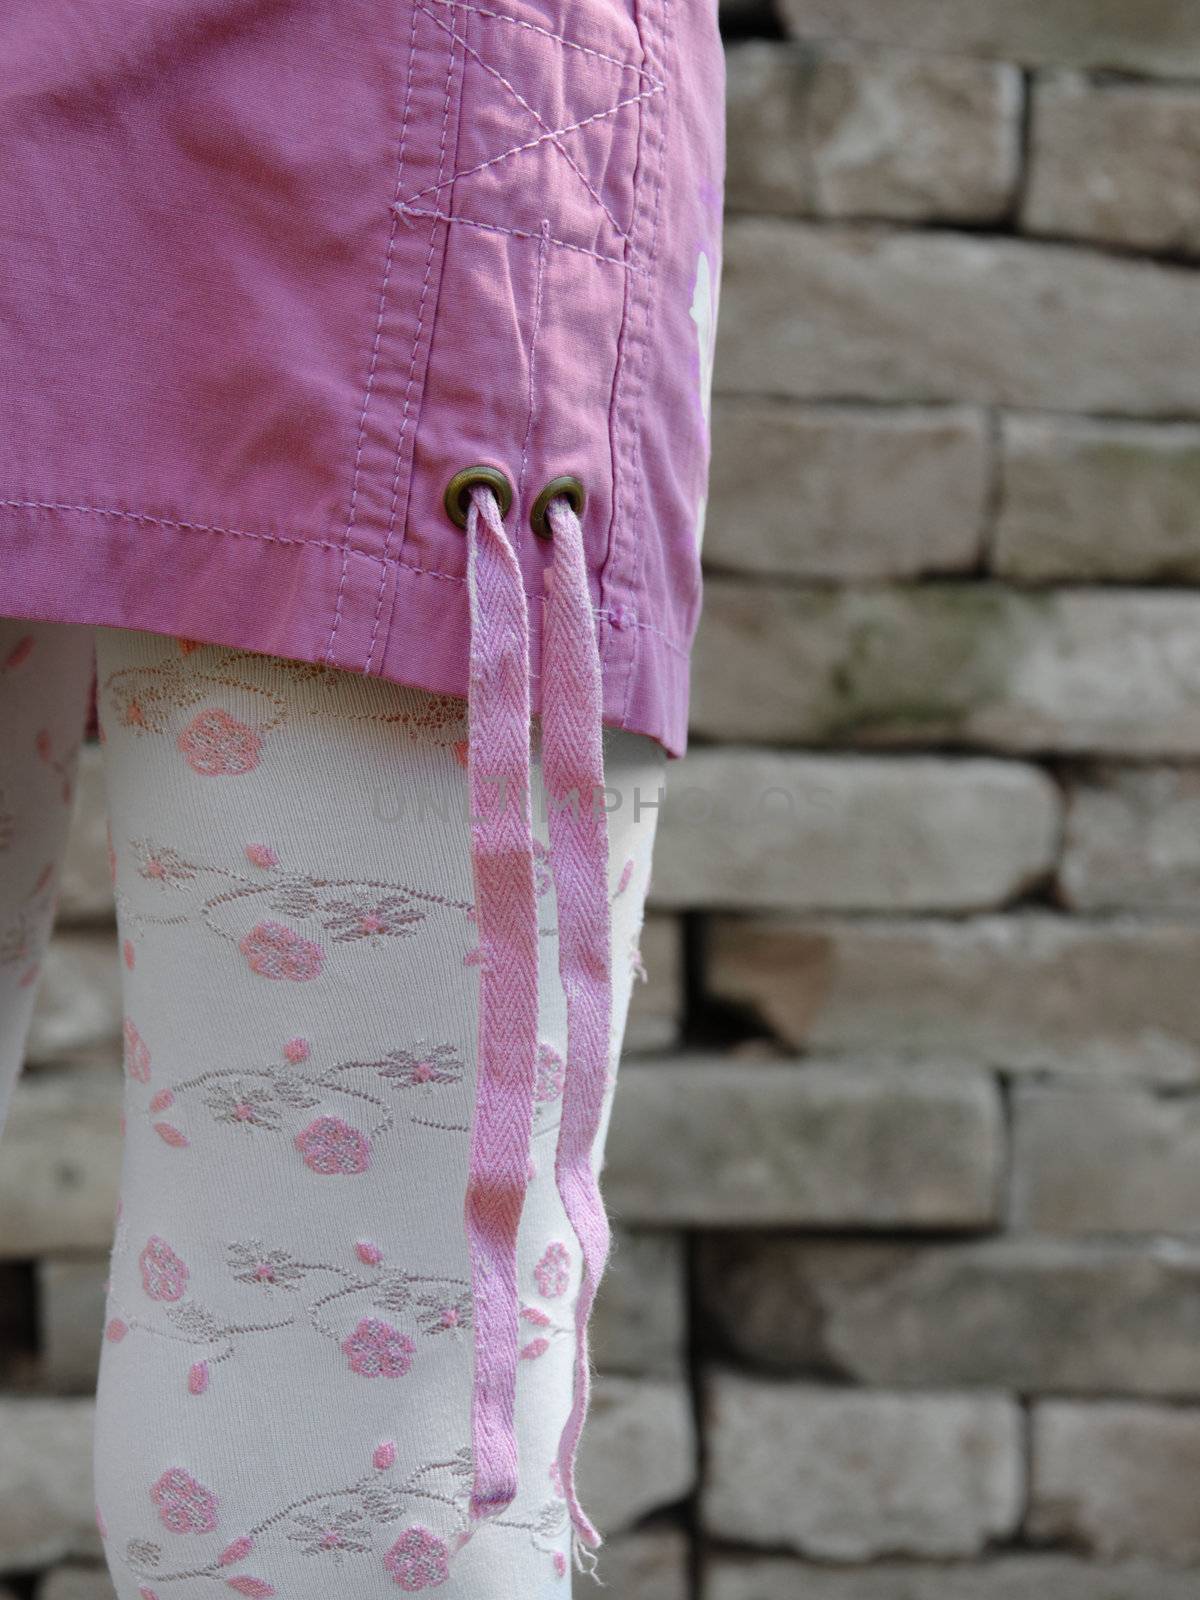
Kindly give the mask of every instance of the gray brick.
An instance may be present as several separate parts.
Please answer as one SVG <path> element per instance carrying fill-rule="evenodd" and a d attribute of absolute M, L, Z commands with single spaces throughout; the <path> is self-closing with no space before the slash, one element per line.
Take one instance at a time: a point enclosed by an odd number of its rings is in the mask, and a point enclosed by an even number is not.
<path fill-rule="evenodd" d="M 106 1569 L 98 1567 L 65 1566 L 48 1573 L 40 1582 L 36 1591 L 36 1600 L 115 1600 L 115 1591 Z"/>
<path fill-rule="evenodd" d="M 1200 1233 L 1200 1104 L 1195 1097 L 1160 1097 L 1139 1089 L 1092 1089 L 1084 1096 L 1068 1088 L 1025 1086 L 1015 1095 L 1013 1131 L 1013 1224 L 1020 1227 L 1053 1234 Z"/>
<path fill-rule="evenodd" d="M 1116 412 L 1140 417 L 1195 415 L 1200 409 L 1200 278 L 1187 269 L 1093 254 L 1066 247 L 1004 239 L 744 218 L 728 225 L 716 372 L 717 392 L 813 399 L 931 402 L 954 401 L 1080 412 Z"/>
<path fill-rule="evenodd" d="M 1141 1403 L 1044 1402 L 1034 1408 L 1032 1423 L 1032 1474 L 1028 1528 L 1034 1539 L 1065 1542 L 1107 1560 L 1147 1554 L 1170 1562 L 1200 1563 L 1200 1502 L 1194 1490 L 1200 1473 L 1200 1409 L 1165 1407 Z"/>
<path fill-rule="evenodd" d="M 1022 221 L 1027 230 L 1129 247 L 1192 254 L 1200 252 L 1200 192 L 1195 181 L 1200 159 L 1200 93 L 1193 88 L 1124 84 L 1096 85 L 1086 79 L 1065 75 L 1038 84 L 1033 101 L 1030 174 Z"/>
<path fill-rule="evenodd" d="M 85 745 L 80 754 L 75 808 L 62 870 L 58 914 L 60 924 L 67 925 L 82 922 L 111 921 L 114 912 L 113 895 L 107 855 L 108 827 L 101 752 L 97 745 Z"/>
<path fill-rule="evenodd" d="M 88 1258 L 46 1258 L 38 1263 L 38 1287 L 40 1350 L 39 1374 L 42 1382 L 56 1390 L 87 1393 L 95 1387 L 104 1317 L 107 1258 Z"/>
<path fill-rule="evenodd" d="M 1021 1506 L 1021 1429 L 1017 1405 L 999 1396 L 907 1395 L 781 1384 L 720 1372 L 710 1381 L 708 1467 L 702 1502 L 703 1523 L 710 1533 L 744 1543 L 795 1550 L 827 1560 L 854 1561 L 885 1554 L 949 1557 L 977 1554 L 988 1541 L 1013 1532 Z"/>
<path fill-rule="evenodd" d="M 681 1373 L 685 1324 L 683 1242 L 679 1236 L 663 1232 L 637 1232 L 614 1229 L 613 1249 L 596 1303 L 591 1326 L 591 1351 L 598 1368 L 605 1372 L 672 1378 Z"/>
<path fill-rule="evenodd" d="M 661 1525 L 606 1539 L 598 1560 L 597 1575 L 613 1596 L 628 1600 L 690 1600 L 689 1551 L 686 1536 L 676 1528 Z"/>
<path fill-rule="evenodd" d="M 924 1565 L 907 1563 L 839 1571 L 783 1558 L 750 1558 L 728 1555 L 715 1558 L 709 1565 L 701 1600 L 1029 1600 L 1030 1595 L 1042 1600 L 1196 1600 L 1196 1574 L 1142 1561 L 1107 1566 L 1058 1555 L 1013 1555 L 979 1564 Z"/>
<path fill-rule="evenodd" d="M 1158 424 L 1015 416 L 1004 420 L 1002 436 L 1002 494 L 991 559 L 997 572 L 1026 582 L 1120 580 L 1200 582 L 1200 529 L 1194 512 L 1200 488 L 1200 428 L 1185 424 Z"/>
<path fill-rule="evenodd" d="M 683 1015 L 682 930 L 678 919 L 650 914 L 643 925 L 639 943 L 646 980 L 634 982 L 624 1037 L 624 1051 L 634 1054 L 671 1048 L 678 1043 Z"/>
<path fill-rule="evenodd" d="M 0 1572 L 25 1572 L 72 1557 L 98 1557 L 101 1548 L 93 1514 L 91 1433 L 93 1408 L 89 1400 L 0 1398 Z"/>
<path fill-rule="evenodd" d="M 778 1370 L 818 1371 L 872 1386 L 1002 1388 L 1028 1393 L 1200 1396 L 1200 1344 L 1196 1336 L 1200 1283 L 1200 1249 L 1176 1241 L 1129 1243 L 1007 1238 L 960 1244 L 845 1244 L 743 1235 L 706 1242 L 702 1270 L 705 1304 L 726 1346 L 745 1359 L 766 1362 Z"/>
<path fill-rule="evenodd" d="M 1003 904 L 1043 876 L 1057 855 L 1060 814 L 1057 790 L 1039 770 L 1015 762 L 822 758 L 737 748 L 695 750 L 669 777 L 657 843 L 652 896 L 659 907 L 806 910 L 972 910 Z"/>
<path fill-rule="evenodd" d="M 1000 1107 L 993 1083 L 981 1075 L 773 1063 L 700 1058 L 627 1069 L 612 1115 L 605 1180 L 608 1199 L 622 1221 L 652 1224 L 787 1225 L 966 1228 L 985 1225 L 996 1216 L 998 1180 L 1004 1154 Z"/>
<path fill-rule="evenodd" d="M 807 578 L 864 580 L 972 570 L 980 556 L 990 453 L 981 413 L 960 408 L 817 406 L 720 397 L 715 401 L 712 470 L 704 556 L 710 566 L 736 571 Z"/>
<path fill-rule="evenodd" d="M 120 1059 L 122 1014 L 118 952 L 115 934 L 111 929 L 65 930 L 55 932 L 42 963 L 37 1001 L 26 1053 L 28 1063 L 83 1063 L 89 1061 L 113 1063 Z"/>
<path fill-rule="evenodd" d="M 1002 215 L 1011 200 L 1017 177 L 1021 82 L 1011 66 L 830 45 L 814 50 L 756 41 L 731 48 L 727 54 L 728 204 L 740 210 L 921 220 L 944 219 L 980 222 Z"/>
<path fill-rule="evenodd" d="M 711 738 L 798 743 L 911 744 L 937 742 L 1008 751 L 1185 755 L 1200 751 L 1200 597 L 1182 594 L 1083 590 L 1028 595 L 997 585 L 945 585 L 844 592 L 776 587 L 726 577 L 710 581 L 696 653 L 694 730 Z"/>
<path fill-rule="evenodd" d="M 17 1086 L 5 1133 L 0 1168 L 0 1214 L 5 1220 L 0 1236 L 0 1256 L 22 1259 L 49 1253 L 107 1249 L 111 1239 L 117 1194 L 121 1147 L 119 1078 L 86 1072 L 40 1075 Z"/>
<path fill-rule="evenodd" d="M 1190 1086 L 1200 1081 L 1200 991 L 1193 978 L 1200 965 L 1200 928 L 1189 922 L 1149 924 L 1131 919 L 1085 920 L 1038 912 L 949 921 L 930 918 L 714 918 L 708 933 L 706 983 L 713 996 L 753 1008 L 767 1028 L 796 1050 L 983 1064 L 1021 1073 L 1051 1072 L 1090 1082 L 1100 1077 Z"/>
<path fill-rule="evenodd" d="M 621 1534 L 647 1514 L 678 1502 L 691 1492 L 695 1477 L 695 1446 L 688 1394 L 684 1384 L 605 1376 L 596 1380 L 586 1433 L 580 1447 L 579 1496 L 596 1524 L 608 1534 Z"/>
<path fill-rule="evenodd" d="M 1194 912 L 1200 904 L 1200 771 L 1186 767 L 1125 769 L 1102 765 L 1077 776 L 1070 784 L 1063 860 L 1060 871 L 1061 892 L 1067 904 L 1078 911 L 1130 910 L 1164 912 Z"/>
<path fill-rule="evenodd" d="M 792 32 L 799 37 L 834 37 L 934 51 L 993 57 L 1034 65 L 1059 64 L 1181 75 L 1200 73 L 1200 27 L 1190 0 L 1005 0 L 999 5 L 990 0 L 839 0 L 780 0 L 782 13 Z"/>

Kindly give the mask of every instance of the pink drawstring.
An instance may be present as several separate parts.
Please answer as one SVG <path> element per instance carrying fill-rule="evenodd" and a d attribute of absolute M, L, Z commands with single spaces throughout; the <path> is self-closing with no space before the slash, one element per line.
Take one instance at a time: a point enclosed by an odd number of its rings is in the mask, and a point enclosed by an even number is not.
<path fill-rule="evenodd" d="M 475 1368 L 472 1401 L 473 1487 L 471 1518 L 495 1515 L 510 1503 L 518 1490 L 514 1413 L 518 1343 L 517 1231 L 526 1191 L 533 1114 L 538 1004 L 538 932 L 530 809 L 529 684 L 528 616 L 522 576 L 491 489 L 473 489 L 467 519 L 470 638 L 468 775 L 480 973 L 480 999 L 476 1091 L 465 1214 L 473 1289 Z"/>
<path fill-rule="evenodd" d="M 579 1505 L 575 1485 L 575 1458 L 590 1396 L 587 1322 L 609 1250 L 610 1234 L 592 1156 L 602 1114 L 608 1071 L 611 1009 L 611 954 L 607 825 L 604 804 L 601 670 L 579 520 L 566 499 L 557 499 L 548 508 L 555 552 L 546 610 L 543 655 L 543 767 L 558 918 L 559 970 L 567 1006 L 567 1066 L 556 1155 L 556 1180 L 566 1214 L 582 1248 L 583 1274 L 575 1311 L 574 1391 L 572 1408 L 559 1442 L 558 1468 L 573 1525 L 586 1546 L 599 1546 L 600 1536 Z"/>
<path fill-rule="evenodd" d="M 526 1189 L 533 1119 L 538 999 L 538 935 L 530 804 L 528 614 L 521 573 L 491 489 L 472 489 L 467 525 L 471 625 L 468 768 L 481 984 L 477 1084 L 466 1208 L 475 1314 L 475 1370 L 472 1400 L 473 1520 L 495 1514 L 512 1502 L 518 1486 L 514 1417 L 518 1343 L 517 1232 Z M 590 1393 L 587 1323 L 609 1248 L 609 1230 L 592 1158 L 607 1086 L 611 1008 L 611 972 L 607 826 L 603 803 L 600 663 L 579 519 L 565 499 L 556 499 L 547 510 L 555 547 L 547 594 L 543 651 L 543 766 L 558 917 L 559 969 L 567 1006 L 567 1064 L 554 1172 L 565 1213 L 581 1244 L 583 1272 L 576 1311 L 573 1403 L 558 1446 L 558 1467 L 572 1525 L 584 1546 L 599 1546 L 600 1536 L 577 1502 L 575 1460 Z"/>

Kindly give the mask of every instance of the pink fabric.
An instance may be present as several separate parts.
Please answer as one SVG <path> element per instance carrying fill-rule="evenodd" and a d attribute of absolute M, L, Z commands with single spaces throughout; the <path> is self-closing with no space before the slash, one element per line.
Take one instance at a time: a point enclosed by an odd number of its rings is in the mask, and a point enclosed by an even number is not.
<path fill-rule="evenodd" d="M 469 510 L 467 536 L 472 621 L 468 764 L 476 916 L 480 943 L 480 1001 L 476 1091 L 465 1216 L 471 1257 L 475 1360 L 472 1411 L 474 1478 L 471 1512 L 477 1519 L 502 1512 L 519 1487 L 514 1415 L 518 1344 L 517 1232 L 525 1195 L 534 1109 L 538 1007 L 538 926 L 531 825 L 527 608 L 518 567 L 491 491 L 475 490 Z"/>
<path fill-rule="evenodd" d="M 472 623 L 468 764 L 481 981 L 477 1084 L 466 1211 L 475 1313 L 475 1367 L 472 1400 L 473 1518 L 503 1512 L 517 1493 L 519 1470 L 514 1422 L 519 1317 L 517 1238 L 530 1156 L 536 1074 L 538 986 L 538 926 L 531 825 L 527 608 L 515 559 L 492 491 L 474 490 L 468 517 L 468 567 Z M 600 662 L 586 576 L 583 529 L 571 506 L 561 498 L 550 503 L 555 563 L 547 576 L 546 677 L 541 750 L 558 921 L 559 967 L 567 1008 L 567 1058 L 555 1171 L 565 1213 L 582 1246 L 583 1276 L 576 1305 L 573 1400 L 556 1461 L 572 1524 L 584 1545 L 597 1547 L 602 1539 L 577 1500 L 574 1463 L 590 1396 L 587 1322 L 609 1248 L 609 1228 L 592 1159 L 606 1092 L 612 1003 L 607 823 L 604 808 Z"/>
<path fill-rule="evenodd" d="M 147 0 L 5 0 L 0 30 L 0 613 L 143 628 L 314 660 L 459 694 L 468 688 L 469 626 L 465 543 L 442 511 L 443 487 L 458 468 L 482 461 L 505 470 L 519 492 L 510 525 L 530 609 L 531 703 L 540 706 L 544 547 L 528 530 L 529 506 L 550 477 L 574 472 L 589 489 L 584 562 L 600 638 L 604 719 L 684 748 L 689 649 L 699 604 L 698 538 L 708 451 L 706 411 L 719 257 L 722 61 L 713 0 Z"/>
<path fill-rule="evenodd" d="M 610 1232 L 591 1156 L 602 1116 L 607 1081 L 612 1004 L 608 850 L 601 726 L 602 689 L 599 655 L 589 600 L 581 524 L 566 500 L 556 500 L 550 508 L 554 553 L 546 615 L 545 657 L 547 669 L 543 709 L 543 779 L 546 792 L 558 920 L 559 969 L 568 1011 L 567 1065 L 556 1157 L 556 1181 L 568 1218 L 581 1244 L 584 1271 L 575 1311 L 576 1344 L 573 1406 L 559 1445 L 558 1467 L 572 1522 L 585 1544 L 598 1545 L 601 1539 L 579 1504 L 575 1484 L 575 1457 L 588 1405 L 590 1378 L 586 1327 L 609 1248 Z"/>

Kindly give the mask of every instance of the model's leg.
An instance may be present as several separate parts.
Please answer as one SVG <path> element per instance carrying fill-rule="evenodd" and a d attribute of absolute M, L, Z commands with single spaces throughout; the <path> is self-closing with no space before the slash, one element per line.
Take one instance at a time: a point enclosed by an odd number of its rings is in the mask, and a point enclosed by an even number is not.
<path fill-rule="evenodd" d="M 463 1218 L 478 1012 L 462 703 L 339 673 L 142 634 L 100 633 L 100 693 L 128 1014 L 127 1145 L 102 1371 L 97 1445 L 98 1503 L 120 1600 L 233 1593 L 319 1600 L 434 1590 L 455 1600 L 532 1600 L 569 1593 L 569 1523 L 550 1467 L 570 1404 L 578 1253 L 555 1190 L 553 1160 L 565 1045 L 550 870 L 541 856 L 541 1048 L 533 1168 L 520 1246 L 523 1347 L 517 1408 L 522 1490 L 512 1508 L 460 1546 L 470 1488 L 471 1299 Z M 619 734 L 608 741 L 609 781 L 624 801 L 611 820 L 616 1056 L 631 984 L 656 812 L 633 804 L 657 797 L 663 762 L 650 740 Z"/>
<path fill-rule="evenodd" d="M 58 870 L 72 811 L 75 771 L 92 675 L 93 637 L 91 629 L 0 619 L 0 1125 L 21 1063 L 34 1002 L 39 963 L 50 934 L 58 888 Z"/>

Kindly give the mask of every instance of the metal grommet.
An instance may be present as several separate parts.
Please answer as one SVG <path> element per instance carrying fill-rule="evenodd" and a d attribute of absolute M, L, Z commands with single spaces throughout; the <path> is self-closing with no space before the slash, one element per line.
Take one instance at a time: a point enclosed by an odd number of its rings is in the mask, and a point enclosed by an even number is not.
<path fill-rule="evenodd" d="M 466 529 L 471 490 L 476 487 L 489 487 L 496 496 L 502 519 L 507 517 L 512 505 L 513 491 L 510 481 L 501 470 L 485 465 L 475 465 L 457 472 L 447 486 L 444 497 L 444 507 L 451 521 L 462 530 Z"/>
<path fill-rule="evenodd" d="M 530 514 L 530 525 L 535 535 L 543 539 L 551 539 L 553 535 L 547 516 L 549 505 L 555 498 L 564 497 L 568 500 L 577 517 L 583 517 L 586 501 L 586 490 L 580 479 L 570 474 L 556 477 L 546 484 L 535 501 Z"/>

